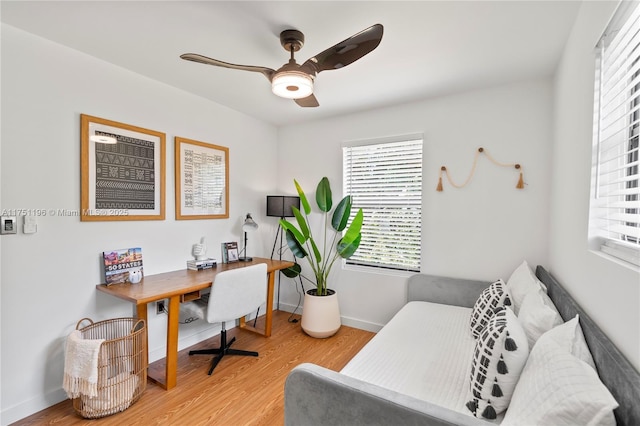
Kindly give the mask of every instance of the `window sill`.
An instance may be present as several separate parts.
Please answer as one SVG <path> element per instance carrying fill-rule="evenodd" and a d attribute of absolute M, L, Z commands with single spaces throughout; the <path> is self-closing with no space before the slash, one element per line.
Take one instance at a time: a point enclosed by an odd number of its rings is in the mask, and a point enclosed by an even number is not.
<path fill-rule="evenodd" d="M 627 252 L 627 250 L 618 250 L 614 247 L 609 246 L 602 244 L 600 248 L 601 249 L 591 250 L 593 253 L 612 262 L 636 272 L 640 272 L 640 251 L 634 255 Z M 625 255 L 620 253 L 627 253 Z"/>
<path fill-rule="evenodd" d="M 369 266 L 348 264 L 344 261 L 341 268 L 344 270 L 360 272 L 369 273 L 379 275 L 383 275 L 401 277 L 409 277 L 418 273 L 414 271 L 406 271 L 395 269 L 390 269 L 386 268 Z"/>

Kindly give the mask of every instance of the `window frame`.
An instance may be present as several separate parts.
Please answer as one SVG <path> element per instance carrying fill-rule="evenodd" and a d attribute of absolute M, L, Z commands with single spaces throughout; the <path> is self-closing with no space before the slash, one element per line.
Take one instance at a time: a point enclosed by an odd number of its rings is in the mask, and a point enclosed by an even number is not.
<path fill-rule="evenodd" d="M 422 132 L 391 137 L 344 142 L 342 146 L 343 176 L 343 194 L 353 196 L 352 216 L 362 207 L 365 215 L 362 233 L 363 235 L 360 247 L 352 257 L 343 261 L 343 267 L 371 272 L 377 272 L 403 275 L 407 273 L 412 273 L 420 272 L 422 261 L 422 234 L 423 212 L 422 214 L 424 154 L 424 138 Z M 383 154 L 392 157 L 400 144 L 414 145 L 409 152 L 411 163 L 410 173 L 418 172 L 419 180 L 412 179 L 409 185 L 411 202 L 407 203 L 405 198 L 400 198 L 398 203 L 391 201 L 381 206 L 376 204 L 372 201 L 363 200 L 358 192 L 354 190 L 352 186 L 367 185 L 372 181 L 375 188 L 376 177 L 372 177 L 371 181 L 367 181 L 365 176 L 360 175 L 364 180 L 353 179 L 353 157 L 365 152 L 367 148 L 376 147 L 389 150 Z M 415 229 L 411 230 L 411 237 L 406 240 L 408 246 L 418 250 L 403 259 L 397 255 L 399 246 L 383 251 L 381 256 L 373 246 L 379 245 L 380 240 L 373 237 L 368 238 L 367 235 L 373 235 L 377 226 L 369 222 L 372 212 L 377 212 L 386 219 L 383 223 L 394 228 L 394 224 L 391 220 L 395 209 L 404 208 L 406 215 L 401 216 L 403 221 L 410 225 L 418 223 L 419 227 L 416 237 Z M 402 184 L 392 180 L 384 187 L 379 187 L 379 192 L 393 196 L 393 186 Z M 359 256 L 378 256 L 389 261 L 379 262 L 361 258 Z M 407 162 L 402 162 L 394 159 L 391 166 L 379 166 L 381 167 L 406 166 Z M 397 233 L 402 232 L 401 227 L 395 225 Z M 419 155 L 413 151 L 419 144 Z M 398 171 L 397 177 L 405 172 Z"/>
<path fill-rule="evenodd" d="M 593 153 L 591 198 L 589 209 L 589 248 L 612 258 L 636 269 L 640 266 L 640 229 L 636 233 L 633 228 L 640 228 L 640 197 L 640 189 L 636 190 L 640 179 L 638 171 L 640 130 L 640 36 L 640 9 L 637 2 L 630 2 L 619 7 L 597 44 L 595 64 Z"/>

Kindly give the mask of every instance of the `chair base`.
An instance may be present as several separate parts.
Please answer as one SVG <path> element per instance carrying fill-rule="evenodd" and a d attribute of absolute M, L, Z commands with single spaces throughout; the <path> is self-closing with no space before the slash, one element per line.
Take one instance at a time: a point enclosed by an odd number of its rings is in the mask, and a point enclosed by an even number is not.
<path fill-rule="evenodd" d="M 220 348 L 215 348 L 189 351 L 189 355 L 218 355 L 213 358 L 208 374 L 211 375 L 214 369 L 225 355 L 254 356 L 259 356 L 258 352 L 233 349 L 229 348 L 236 340 L 234 336 L 228 344 L 227 341 L 226 330 L 223 326 L 221 333 L 221 344 Z"/>

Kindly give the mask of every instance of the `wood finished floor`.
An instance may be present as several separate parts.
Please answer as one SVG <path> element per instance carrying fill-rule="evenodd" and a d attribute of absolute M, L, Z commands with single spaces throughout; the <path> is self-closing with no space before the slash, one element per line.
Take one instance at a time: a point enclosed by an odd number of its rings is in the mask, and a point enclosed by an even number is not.
<path fill-rule="evenodd" d="M 67 400 L 19 421 L 13 425 L 90 425 L 94 426 L 115 425 L 175 425 L 184 426 L 211 425 L 239 426 L 244 425 L 282 425 L 284 421 L 284 385 L 287 373 L 299 363 L 310 362 L 338 371 L 373 337 L 374 333 L 349 327 L 342 326 L 336 335 L 328 339 L 314 339 L 303 333 L 299 323 L 288 322 L 290 313 L 275 311 L 273 318 L 273 334 L 269 339 L 237 327 L 228 331 L 228 338 L 237 337 L 233 347 L 257 351 L 261 354 L 258 358 L 230 356 L 225 357 L 211 376 L 206 375 L 211 358 L 207 356 L 188 356 L 188 350 L 219 346 L 219 335 L 180 352 L 178 362 L 178 386 L 167 392 L 150 381 L 141 399 L 124 412 L 100 419 L 89 420 L 79 417 L 73 409 L 71 401 Z M 160 361 L 150 365 L 152 369 L 165 369 Z"/>

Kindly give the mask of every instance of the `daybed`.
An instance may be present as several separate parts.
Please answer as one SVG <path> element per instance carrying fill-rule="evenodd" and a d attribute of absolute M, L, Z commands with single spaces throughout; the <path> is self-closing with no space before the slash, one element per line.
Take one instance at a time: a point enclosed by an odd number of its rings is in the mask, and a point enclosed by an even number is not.
<path fill-rule="evenodd" d="M 525 365 L 513 392 L 511 406 L 493 420 L 474 417 L 469 408 L 471 371 L 476 341 L 469 333 L 460 333 L 462 329 L 469 330 L 470 315 L 480 296 L 485 293 L 490 283 L 417 274 L 408 280 L 408 303 L 339 373 L 313 364 L 301 364 L 290 372 L 285 385 L 285 426 L 316 425 L 486 425 L 491 423 L 531 424 L 531 420 L 517 420 L 516 399 L 522 399 L 528 390 L 531 403 L 519 401 L 518 411 L 522 411 L 525 419 L 541 405 L 547 404 L 548 389 L 535 390 L 536 383 L 530 384 L 533 366 Z M 562 318 L 558 323 L 566 325 L 578 315 L 581 328 L 599 376 L 606 389 L 598 382 L 607 396 L 602 399 L 616 398 L 607 409 L 589 418 L 589 424 L 605 424 L 614 422 L 611 409 L 618 405 L 613 414 L 618 425 L 640 425 L 640 376 L 638 372 L 550 274 L 539 265 L 535 273 Z M 551 368 L 550 384 L 563 393 L 569 387 L 578 400 L 569 404 L 585 404 L 585 410 L 596 401 L 580 401 L 580 392 L 563 382 L 562 376 L 570 369 L 561 364 L 557 371 L 554 359 L 542 361 L 542 368 Z M 598 380 L 591 367 L 582 361 L 576 361 L 577 368 L 586 370 Z M 537 349 L 550 339 L 543 335 L 530 346 Z M 557 356 L 573 364 L 574 355 Z M 564 418 L 562 424 L 575 424 L 577 420 Z M 545 424 L 556 424 L 555 420 L 546 417 Z M 525 360 L 530 364 L 541 355 Z M 522 350 L 528 345 L 519 341 Z M 505 314 L 507 309 L 497 310 Z M 513 421 L 506 419 L 510 414 Z"/>

